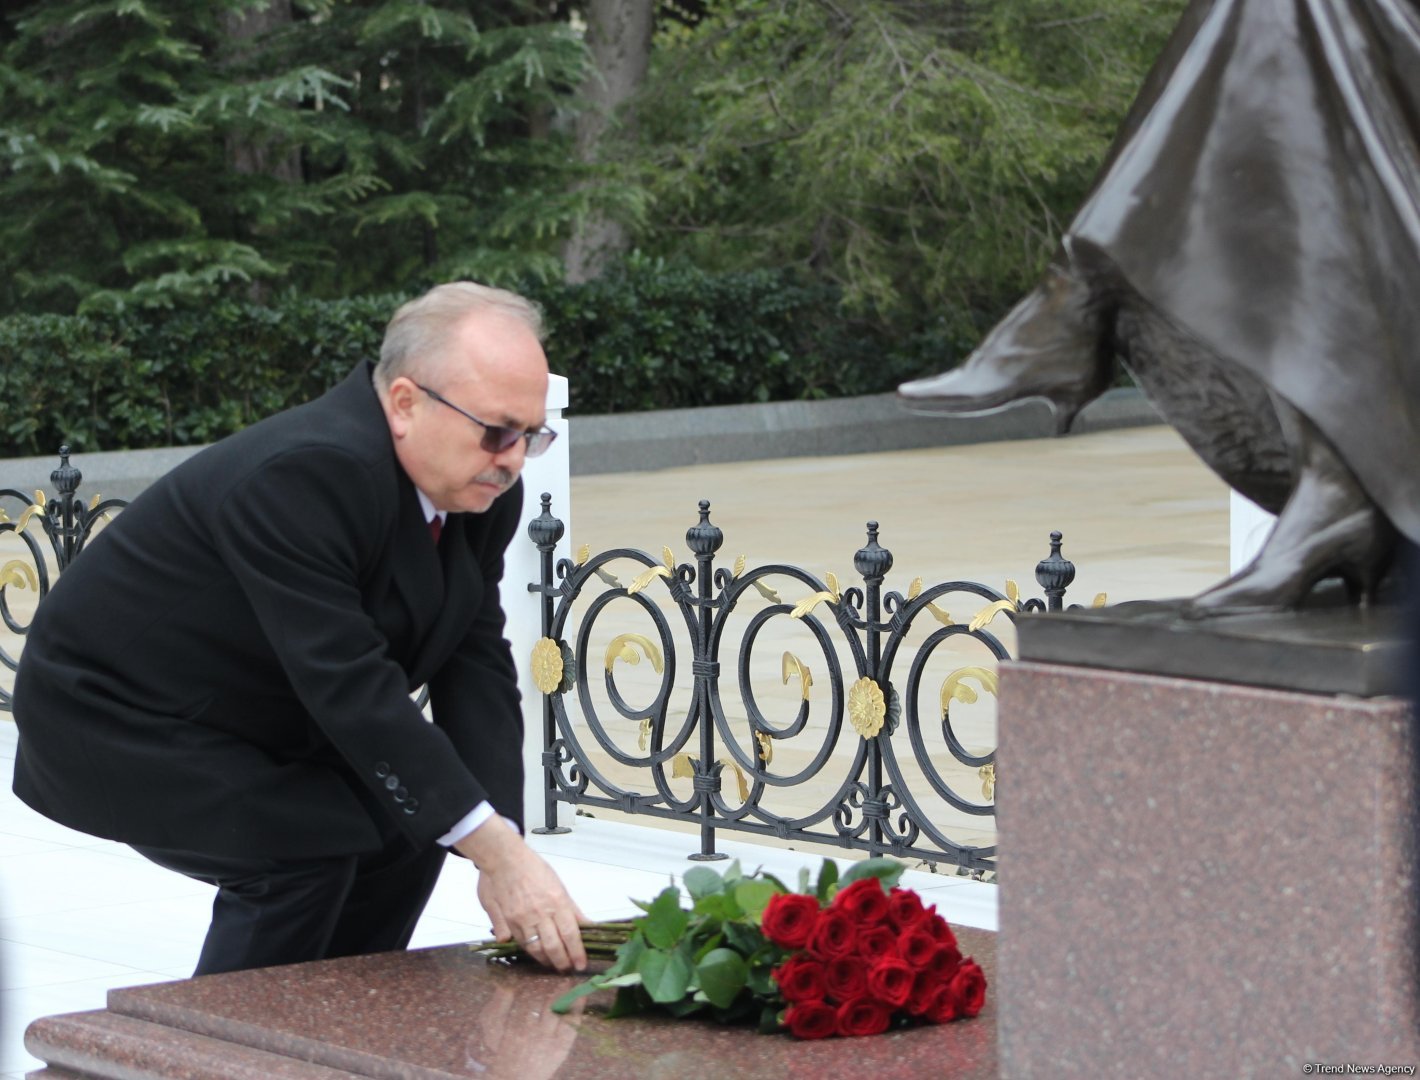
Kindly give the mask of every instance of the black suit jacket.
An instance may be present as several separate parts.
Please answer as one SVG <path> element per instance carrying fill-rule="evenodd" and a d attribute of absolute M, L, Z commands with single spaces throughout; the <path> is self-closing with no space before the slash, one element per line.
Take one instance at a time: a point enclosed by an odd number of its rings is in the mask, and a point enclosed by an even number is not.
<path fill-rule="evenodd" d="M 483 514 L 450 514 L 438 549 L 431 540 L 415 490 L 400 466 L 366 363 L 322 398 L 259 423 L 197 454 L 150 487 L 93 540 L 40 605 L 22 653 L 13 700 L 19 737 L 14 790 L 29 806 L 72 828 L 123 842 L 217 854 L 301 858 L 371 850 L 400 830 L 416 845 L 429 845 L 483 798 L 518 823 L 522 821 L 522 723 L 515 674 L 498 594 L 504 555 L 521 515 L 521 483 Z M 427 681 L 435 722 L 424 720 L 408 694 Z"/>

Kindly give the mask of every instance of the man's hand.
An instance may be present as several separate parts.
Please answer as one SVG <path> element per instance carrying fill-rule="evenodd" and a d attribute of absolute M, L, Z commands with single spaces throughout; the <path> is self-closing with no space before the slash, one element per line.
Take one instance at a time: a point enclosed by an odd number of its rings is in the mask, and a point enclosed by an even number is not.
<path fill-rule="evenodd" d="M 542 860 L 504 820 L 495 815 L 454 846 L 474 863 L 479 869 L 478 897 L 490 917 L 495 939 L 518 941 L 533 958 L 560 971 L 585 970 L 587 959 L 579 928 L 588 921 L 569 896 L 555 872 Z"/>

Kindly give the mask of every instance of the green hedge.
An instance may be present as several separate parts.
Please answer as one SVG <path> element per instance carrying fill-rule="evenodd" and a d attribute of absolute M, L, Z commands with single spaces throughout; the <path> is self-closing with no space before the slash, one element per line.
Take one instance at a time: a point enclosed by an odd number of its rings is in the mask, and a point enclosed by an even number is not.
<path fill-rule="evenodd" d="M 384 325 L 405 294 L 330 301 L 287 299 L 268 306 L 224 301 L 198 310 L 125 313 L 117 316 L 14 316 L 0 321 L 0 457 L 51 454 L 65 441 L 78 452 L 204 443 L 321 393 L 361 359 L 377 355 Z M 900 335 L 844 315 L 833 287 L 797 283 L 791 276 L 767 271 L 719 275 L 635 260 L 612 275 L 584 285 L 529 286 L 525 291 L 544 307 L 549 331 L 547 347 L 553 370 L 569 376 L 572 415 L 860 394 L 889 389 L 904 378 L 948 366 L 961 347 L 930 326 Z"/>

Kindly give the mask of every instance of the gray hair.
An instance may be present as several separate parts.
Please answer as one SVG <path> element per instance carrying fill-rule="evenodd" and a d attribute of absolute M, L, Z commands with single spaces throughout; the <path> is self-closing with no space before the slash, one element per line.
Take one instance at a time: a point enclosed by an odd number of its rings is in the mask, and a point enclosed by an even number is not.
<path fill-rule="evenodd" d="M 468 316 L 483 311 L 493 311 L 521 320 L 541 342 L 545 333 L 541 311 L 532 301 L 512 292 L 466 281 L 441 284 L 399 308 L 387 326 L 374 376 L 375 386 L 385 392 L 396 377 L 409 374 L 423 360 L 437 361 L 455 326 Z"/>

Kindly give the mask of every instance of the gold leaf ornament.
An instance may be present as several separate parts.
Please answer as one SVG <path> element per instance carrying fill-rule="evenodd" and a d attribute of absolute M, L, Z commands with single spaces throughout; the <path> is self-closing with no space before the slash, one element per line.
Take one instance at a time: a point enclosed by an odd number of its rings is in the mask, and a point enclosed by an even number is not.
<path fill-rule="evenodd" d="M 1009 599 L 1003 599 L 989 604 L 982 608 L 971 620 L 968 627 L 971 632 L 979 631 L 987 625 L 1002 611 L 1016 611 L 1016 603 Z"/>
<path fill-rule="evenodd" d="M 982 794 L 984 799 L 988 801 L 994 801 L 994 791 L 996 784 L 996 772 L 994 763 L 988 763 L 978 769 L 978 774 L 982 781 Z"/>
<path fill-rule="evenodd" d="M 791 678 L 797 677 L 801 684 L 802 699 L 808 701 L 813 681 L 810 669 L 806 665 L 790 652 L 784 651 L 781 663 L 782 684 L 787 685 Z"/>
<path fill-rule="evenodd" d="M 1107 605 L 1107 593 L 1103 592 L 1099 592 L 1094 598 L 1091 605 L 1092 608 L 1101 608 Z"/>
<path fill-rule="evenodd" d="M 747 801 L 749 797 L 749 787 L 747 779 L 737 762 L 730 758 L 722 758 L 720 764 L 728 766 L 732 769 L 736 778 L 739 797 L 741 802 Z"/>
<path fill-rule="evenodd" d="M 662 655 L 657 645 L 644 635 L 636 633 L 624 633 L 612 639 L 607 646 L 604 658 L 604 667 L 607 672 L 611 672 L 616 661 L 620 660 L 633 665 L 639 664 L 641 656 L 632 645 L 638 646 L 645 654 L 658 674 L 663 672 L 664 666 Z"/>
<path fill-rule="evenodd" d="M 867 739 L 875 737 L 881 731 L 886 715 L 886 703 L 882 690 L 876 682 L 865 675 L 857 680 L 850 689 L 847 701 L 850 721 L 862 738 Z"/>
<path fill-rule="evenodd" d="M 994 696 L 998 696 L 999 680 L 997 673 L 990 669 L 978 666 L 965 666 L 952 672 L 943 682 L 940 693 L 940 702 L 943 718 L 949 715 L 950 702 L 954 700 L 969 704 L 978 700 L 978 693 L 963 681 L 968 678 L 975 678 L 987 692 Z"/>
<path fill-rule="evenodd" d="M 741 553 L 736 559 L 733 565 L 732 578 L 738 578 L 743 572 L 746 565 L 746 556 Z"/>
<path fill-rule="evenodd" d="M 27 507 L 21 514 L 15 529 L 17 533 L 24 531 L 32 519 L 38 517 L 42 519 L 44 511 L 44 504 L 38 501 Z M 42 492 L 36 492 L 36 496 L 42 496 Z"/>
<path fill-rule="evenodd" d="M 639 725 L 638 750 L 644 753 L 648 747 L 653 725 L 653 717 L 647 716 L 641 720 Z"/>
<path fill-rule="evenodd" d="M 1018 605 L 1020 596 L 1019 589 L 1017 583 L 1011 579 L 1007 579 L 1005 583 L 1005 594 L 1012 602 Z"/>
<path fill-rule="evenodd" d="M 664 566 L 657 565 L 649 568 L 637 576 L 627 590 L 627 595 L 634 595 L 649 586 L 657 577 L 668 578 L 672 577 L 672 571 Z"/>
<path fill-rule="evenodd" d="M 928 602 L 925 609 L 940 623 L 947 626 L 953 626 L 954 622 L 950 613 L 939 607 L 934 603 Z M 910 583 L 907 595 L 909 601 L 916 599 L 923 592 L 923 579 L 919 575 Z"/>
<path fill-rule="evenodd" d="M 836 574 L 830 571 L 826 575 L 827 590 L 816 592 L 800 601 L 790 613 L 792 618 L 801 619 L 806 615 L 820 602 L 827 603 L 831 606 L 840 602 L 841 591 Z"/>
<path fill-rule="evenodd" d="M 671 549 L 667 546 L 663 546 L 663 561 L 664 565 L 669 572 L 674 573 L 675 567 L 675 558 Z"/>
<path fill-rule="evenodd" d="M 680 753 L 673 759 L 672 778 L 693 778 L 695 774 L 693 759 L 689 753 Z"/>
<path fill-rule="evenodd" d="M 764 585 L 761 581 L 755 579 L 752 583 L 760 594 L 772 603 L 777 604 L 782 603 L 782 599 L 776 590 Z"/>
<path fill-rule="evenodd" d="M 773 760 L 773 739 L 769 734 L 762 732 L 756 732 L 755 737 L 759 746 L 759 754 L 760 760 L 764 766 L 768 766 Z"/>
<path fill-rule="evenodd" d="M 585 564 L 590 558 L 590 544 L 584 544 L 579 548 L 574 561 L 574 565 L 579 567 Z"/>
<path fill-rule="evenodd" d="M 0 567 L 0 590 L 12 585 L 21 589 L 27 588 L 38 593 L 38 581 L 34 570 L 27 564 L 19 560 L 11 560 Z"/>

